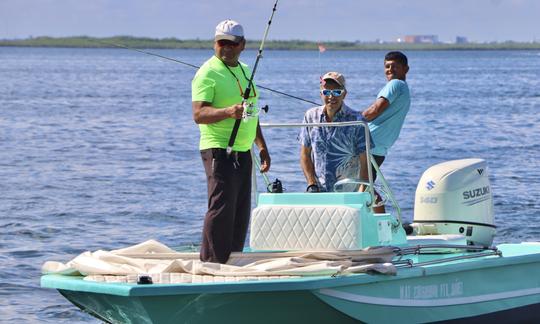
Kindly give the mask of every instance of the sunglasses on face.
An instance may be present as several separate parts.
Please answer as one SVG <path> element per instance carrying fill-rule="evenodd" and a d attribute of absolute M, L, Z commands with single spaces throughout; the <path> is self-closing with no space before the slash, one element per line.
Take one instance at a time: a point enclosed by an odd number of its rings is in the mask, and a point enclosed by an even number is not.
<path fill-rule="evenodd" d="M 337 97 L 341 96 L 346 91 L 343 89 L 337 89 L 331 90 L 327 89 L 323 89 L 320 91 L 322 95 L 327 97 L 333 95 L 331 96 Z"/>
<path fill-rule="evenodd" d="M 223 47 L 238 47 L 240 44 L 240 42 L 237 43 L 229 40 L 218 40 L 217 42 L 218 46 Z"/>

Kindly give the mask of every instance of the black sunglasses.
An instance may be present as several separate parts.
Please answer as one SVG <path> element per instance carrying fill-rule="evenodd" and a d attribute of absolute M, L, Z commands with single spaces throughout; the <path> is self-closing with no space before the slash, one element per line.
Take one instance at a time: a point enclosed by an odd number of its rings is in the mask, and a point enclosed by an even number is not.
<path fill-rule="evenodd" d="M 218 46 L 223 47 L 238 47 L 240 45 L 240 41 L 239 43 L 228 40 L 222 39 L 217 41 Z"/>

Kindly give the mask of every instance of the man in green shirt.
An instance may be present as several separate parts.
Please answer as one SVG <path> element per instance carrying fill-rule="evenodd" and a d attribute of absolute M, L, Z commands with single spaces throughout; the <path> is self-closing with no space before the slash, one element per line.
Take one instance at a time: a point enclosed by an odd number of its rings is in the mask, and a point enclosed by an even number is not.
<path fill-rule="evenodd" d="M 251 173 L 252 163 L 250 151 L 254 141 L 260 151 L 261 171 L 266 172 L 270 167 L 270 158 L 257 116 L 248 118 L 242 122 L 237 134 L 231 155 L 227 157 L 226 148 L 236 119 L 242 118 L 244 109 L 242 103 L 244 92 L 248 85 L 251 73 L 247 65 L 238 60 L 245 46 L 243 27 L 233 20 L 225 20 L 216 26 L 214 47 L 215 54 L 200 67 L 192 82 L 192 103 L 193 119 L 200 127 L 200 142 L 199 147 L 207 178 L 208 194 L 208 210 L 205 217 L 200 257 L 202 261 L 226 263 L 232 251 L 243 251 L 249 222 L 251 207 Z M 254 84 L 247 103 L 256 107 L 258 95 Z"/>

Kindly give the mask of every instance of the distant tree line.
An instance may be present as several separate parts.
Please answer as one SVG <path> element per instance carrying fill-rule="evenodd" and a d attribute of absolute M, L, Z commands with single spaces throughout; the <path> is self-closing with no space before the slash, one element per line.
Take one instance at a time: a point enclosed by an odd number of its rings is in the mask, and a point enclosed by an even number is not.
<path fill-rule="evenodd" d="M 113 48 L 119 45 L 136 48 L 159 49 L 207 49 L 213 47 L 213 40 L 202 40 L 198 39 L 184 40 L 173 38 L 150 38 L 126 36 L 121 36 L 98 38 L 83 36 L 54 38 L 42 36 L 24 39 L 0 40 L 0 46 L 37 47 L 63 47 L 94 48 Z M 517 50 L 540 49 L 540 42 L 514 42 L 510 41 L 504 42 L 480 43 L 450 44 L 443 43 L 431 44 L 357 42 L 338 41 L 324 42 L 324 47 L 328 50 Z M 317 42 L 301 40 L 270 40 L 265 43 L 265 49 L 288 50 L 319 50 Z M 260 40 L 248 40 L 246 47 L 252 49 L 258 49 Z"/>

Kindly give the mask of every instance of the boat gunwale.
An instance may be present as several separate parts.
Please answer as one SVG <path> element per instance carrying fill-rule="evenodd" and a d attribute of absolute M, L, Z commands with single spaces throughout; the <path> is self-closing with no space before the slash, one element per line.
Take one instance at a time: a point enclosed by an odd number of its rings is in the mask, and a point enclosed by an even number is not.
<path fill-rule="evenodd" d="M 110 283 L 86 281 L 80 276 L 69 276 L 54 274 L 49 274 L 41 276 L 41 286 L 45 288 L 105 294 L 130 297 L 143 296 L 179 295 L 211 293 L 275 292 L 282 291 L 315 290 L 327 288 L 334 288 L 352 285 L 369 284 L 384 281 L 391 281 L 424 276 L 479 270 L 487 268 L 500 267 L 518 264 L 540 262 L 540 249 L 535 253 L 507 256 L 489 256 L 437 264 L 421 266 L 400 267 L 397 274 L 393 276 L 378 274 L 371 274 L 361 273 L 342 276 L 321 276 L 253 281 L 193 283 L 165 284 L 141 285 L 126 283 Z"/>

